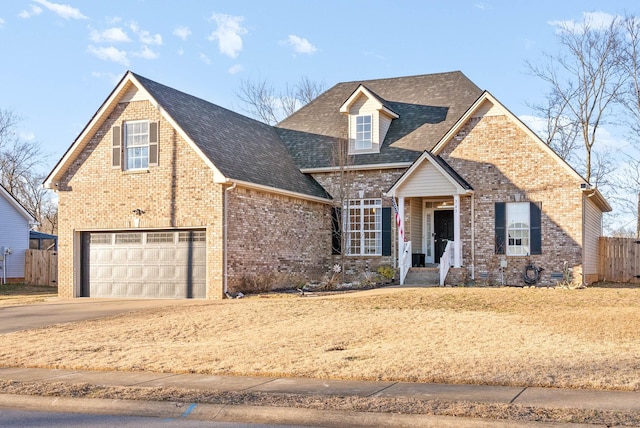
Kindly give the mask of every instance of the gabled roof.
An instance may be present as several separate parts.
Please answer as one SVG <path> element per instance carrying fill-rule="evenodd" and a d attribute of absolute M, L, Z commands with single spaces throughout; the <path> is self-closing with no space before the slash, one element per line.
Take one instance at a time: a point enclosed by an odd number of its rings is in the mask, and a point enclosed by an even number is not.
<path fill-rule="evenodd" d="M 400 117 L 392 121 L 378 154 L 354 155 L 352 165 L 401 164 L 406 167 L 415 161 L 423 151 L 432 149 L 483 92 L 460 71 L 444 73 L 341 83 L 334 86 L 295 113 L 276 125 L 281 138 L 288 148 L 297 165 L 305 171 L 333 167 L 333 149 L 336 140 L 348 138 L 347 122 L 339 108 L 362 86 L 375 95 L 388 108 Z"/>
<path fill-rule="evenodd" d="M 237 182 L 244 185 L 254 185 L 267 190 L 283 191 L 313 198 L 330 199 L 326 191 L 311 177 L 300 172 L 273 127 L 244 116 L 196 97 L 158 83 L 129 71 L 125 75 L 118 85 L 46 179 L 45 184 L 51 187 L 85 146 L 93 134 L 125 94 L 134 87 L 145 92 L 148 99 L 152 102 L 213 170 L 219 181 Z M 278 173 L 274 175 L 274 166 L 277 166 Z"/>
<path fill-rule="evenodd" d="M 428 151 L 424 151 L 420 157 L 400 176 L 387 192 L 388 195 L 394 195 L 397 190 L 412 176 L 412 174 L 426 162 L 432 164 L 455 188 L 458 194 L 472 193 L 474 188 L 463 178 L 443 159 L 439 156 L 434 155 Z"/>
<path fill-rule="evenodd" d="M 563 168 L 573 176 L 583 189 L 587 189 L 589 197 L 595 197 L 594 201 L 603 212 L 611 212 L 612 208 L 598 189 L 592 189 L 585 179 L 534 132 L 521 120 L 487 91 L 484 91 L 478 98 L 433 148 L 432 153 L 437 156 L 473 115 L 481 109 L 487 101 L 497 108 L 504 114 L 555 160 L 561 168 Z"/>
<path fill-rule="evenodd" d="M 7 200 L 10 205 L 14 207 L 14 209 L 30 223 L 34 223 L 37 221 L 32 214 L 12 195 L 4 186 L 0 185 L 0 196 Z"/>
<path fill-rule="evenodd" d="M 362 95 L 378 103 L 377 110 L 383 111 L 388 115 L 393 118 L 398 118 L 398 114 L 392 110 L 392 107 L 382 98 L 367 88 L 363 85 L 360 85 L 345 102 L 340 108 L 340 113 L 348 113 L 351 106 L 355 101 L 357 99 Z"/>

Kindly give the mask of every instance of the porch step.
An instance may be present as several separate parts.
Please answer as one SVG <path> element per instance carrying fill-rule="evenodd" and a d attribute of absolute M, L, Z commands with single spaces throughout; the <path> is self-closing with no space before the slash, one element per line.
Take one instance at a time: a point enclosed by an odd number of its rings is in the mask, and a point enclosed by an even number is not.
<path fill-rule="evenodd" d="M 435 286 L 439 285 L 439 267 L 411 267 L 407 273 L 404 283 L 407 285 L 430 285 Z"/>

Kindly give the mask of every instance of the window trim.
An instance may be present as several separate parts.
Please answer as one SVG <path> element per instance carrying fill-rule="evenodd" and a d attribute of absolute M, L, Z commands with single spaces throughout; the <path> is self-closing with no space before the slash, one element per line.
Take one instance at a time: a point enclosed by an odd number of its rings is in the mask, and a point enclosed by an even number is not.
<path fill-rule="evenodd" d="M 532 255 L 542 255 L 542 217 L 541 204 L 534 202 L 495 202 L 495 254 L 505 255 L 511 257 L 526 257 Z M 509 239 L 508 234 L 507 204 L 514 204 L 516 203 L 528 204 L 529 221 L 528 250 L 527 254 L 513 254 L 508 251 L 508 243 Z"/>
<path fill-rule="evenodd" d="M 345 245 L 346 255 L 351 256 L 383 256 L 383 210 L 381 198 L 364 198 L 362 199 L 352 199 L 347 202 L 343 209 L 343 223 L 345 226 L 346 240 Z M 352 213 L 357 217 L 358 230 L 352 228 Z M 366 212 L 371 209 L 375 209 L 373 222 L 366 217 L 371 214 Z M 353 244 L 357 244 L 358 252 L 353 252 Z M 375 243 L 375 247 L 371 246 L 371 241 Z M 354 237 L 360 242 L 353 242 Z M 374 225 L 373 229 L 366 226 Z M 373 252 L 366 251 L 373 249 Z"/>
<path fill-rule="evenodd" d="M 150 120 L 133 120 L 131 121 L 125 121 L 123 125 L 123 145 L 124 159 L 123 166 L 126 171 L 145 170 L 149 168 L 150 128 Z M 137 124 L 146 124 L 146 132 L 130 133 L 129 128 L 134 126 Z M 135 137 L 136 136 L 146 136 L 146 142 L 139 144 L 135 144 L 129 141 L 129 136 Z M 129 151 L 136 149 L 146 149 L 146 155 L 142 156 L 132 156 Z M 132 159 L 139 160 L 140 158 L 142 166 L 129 166 Z"/>
<path fill-rule="evenodd" d="M 368 114 L 364 115 L 355 115 L 353 124 L 354 128 L 354 152 L 369 151 L 373 149 L 373 126 L 374 120 L 372 114 Z M 367 123 L 363 123 L 359 125 L 359 120 L 363 120 L 368 119 L 368 125 L 369 129 L 360 131 L 359 126 L 365 127 Z M 359 136 L 361 134 L 366 135 L 368 133 L 369 139 L 360 139 Z M 368 146 L 364 147 L 359 147 L 358 145 L 363 143 L 368 143 Z"/>
<path fill-rule="evenodd" d="M 506 204 L 505 220 L 506 238 L 506 256 L 527 256 L 531 254 L 531 225 L 530 206 L 528 202 L 510 202 Z M 516 215 L 513 211 L 517 205 L 524 208 L 526 204 L 526 209 Z M 513 209 L 510 215 L 510 207 Z M 527 244 L 522 244 L 524 240 Z M 519 244 L 515 243 L 519 241 Z"/>

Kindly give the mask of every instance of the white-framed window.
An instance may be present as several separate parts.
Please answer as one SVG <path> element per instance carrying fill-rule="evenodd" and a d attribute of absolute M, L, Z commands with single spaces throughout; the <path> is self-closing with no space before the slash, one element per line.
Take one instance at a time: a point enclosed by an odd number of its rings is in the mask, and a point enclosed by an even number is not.
<path fill-rule="evenodd" d="M 149 121 L 132 121 L 124 123 L 124 143 L 125 165 L 127 170 L 136 169 L 144 169 L 149 167 Z"/>
<path fill-rule="evenodd" d="M 530 204 L 527 202 L 518 202 L 516 203 L 506 203 L 506 222 L 507 244 L 507 255 L 518 256 L 530 255 Z"/>
<path fill-rule="evenodd" d="M 372 149 L 372 115 L 360 115 L 355 117 L 355 144 L 354 146 L 355 150 L 368 150 Z"/>
<path fill-rule="evenodd" d="M 347 236 L 347 255 L 382 255 L 382 199 L 358 199 L 356 200 L 349 200 L 348 205 L 344 209 L 346 216 L 345 221 Z"/>

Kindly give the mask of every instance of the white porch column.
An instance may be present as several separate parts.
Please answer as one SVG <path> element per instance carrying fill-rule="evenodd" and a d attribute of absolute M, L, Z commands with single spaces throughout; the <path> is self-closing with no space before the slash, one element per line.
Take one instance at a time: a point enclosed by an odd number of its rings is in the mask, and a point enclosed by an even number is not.
<path fill-rule="evenodd" d="M 461 267 L 462 254 L 461 251 L 461 244 L 460 221 L 461 223 L 460 214 L 460 197 L 457 193 L 454 196 L 454 267 L 458 268 Z"/>
<path fill-rule="evenodd" d="M 402 260 L 402 256 L 404 251 L 404 236 L 400 234 L 400 230 L 398 228 L 394 218 L 395 227 L 398 239 L 397 251 L 398 257 L 398 266 L 401 267 Z M 404 232 L 404 197 L 398 195 L 398 211 L 401 222 L 402 229 Z"/>

